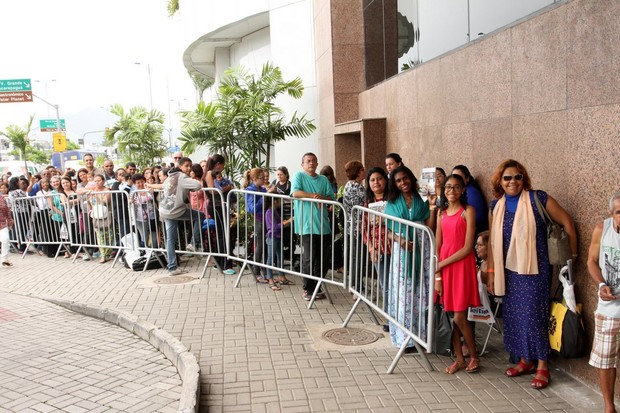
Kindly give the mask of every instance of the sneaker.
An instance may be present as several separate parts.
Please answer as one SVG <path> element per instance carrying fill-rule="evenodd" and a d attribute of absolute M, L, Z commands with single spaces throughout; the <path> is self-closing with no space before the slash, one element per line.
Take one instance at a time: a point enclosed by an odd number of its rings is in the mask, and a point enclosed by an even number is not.
<path fill-rule="evenodd" d="M 310 295 L 312 294 L 308 294 L 308 291 L 304 290 L 303 292 L 303 296 L 302 296 L 304 300 L 309 301 L 310 301 L 312 296 Z"/>
<path fill-rule="evenodd" d="M 186 246 L 186 250 L 187 252 L 191 252 L 192 253 L 196 251 L 196 250 L 193 244 L 189 243 Z"/>
<path fill-rule="evenodd" d="M 226 269 L 225 271 L 224 269 L 224 274 L 228 275 L 232 275 L 236 274 L 236 271 L 232 269 Z"/>
<path fill-rule="evenodd" d="M 90 261 L 91 259 L 89 255 L 85 253 L 82 258 L 83 261 Z"/>
<path fill-rule="evenodd" d="M 96 251 L 98 252 L 94 252 L 92 256 L 94 257 L 92 258 L 100 258 L 101 255 L 100 252 Z"/>
<path fill-rule="evenodd" d="M 173 270 L 168 272 L 168 275 L 171 276 L 175 276 L 187 273 L 188 271 L 184 269 L 178 268 L 177 268 Z"/>
<path fill-rule="evenodd" d="M 325 297 L 325 293 L 321 291 L 319 291 L 316 296 L 316 299 L 324 299 Z"/>

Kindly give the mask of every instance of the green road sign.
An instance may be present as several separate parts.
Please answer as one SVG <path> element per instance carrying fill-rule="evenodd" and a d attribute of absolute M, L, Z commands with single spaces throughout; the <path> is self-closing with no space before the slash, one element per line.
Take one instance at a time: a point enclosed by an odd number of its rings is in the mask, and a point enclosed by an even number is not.
<path fill-rule="evenodd" d="M 57 120 L 55 119 L 43 119 L 39 121 L 40 125 L 40 128 L 41 132 L 53 132 L 57 131 Z M 64 119 L 60 119 L 60 130 L 65 131 L 66 129 L 65 125 L 65 121 Z"/>
<path fill-rule="evenodd" d="M 30 79 L 10 79 L 6 80 L 0 80 L 0 92 L 11 92 L 30 91 L 32 90 L 31 81 Z"/>

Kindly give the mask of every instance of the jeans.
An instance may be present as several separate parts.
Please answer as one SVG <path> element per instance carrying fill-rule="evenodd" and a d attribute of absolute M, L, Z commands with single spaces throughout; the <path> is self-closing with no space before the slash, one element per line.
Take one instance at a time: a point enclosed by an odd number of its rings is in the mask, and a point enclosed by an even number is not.
<path fill-rule="evenodd" d="M 264 252 L 265 236 L 264 223 L 262 219 L 254 219 L 254 244 L 253 261 L 260 263 L 264 263 Z M 252 268 L 252 272 L 255 277 L 261 276 L 261 267 L 253 264 Z"/>
<path fill-rule="evenodd" d="M 331 234 L 325 235 L 302 235 L 301 240 L 302 252 L 303 250 L 301 273 L 311 275 L 321 279 L 330 267 L 331 243 Z M 313 292 L 317 284 L 316 280 L 303 277 L 303 289 L 310 294 Z"/>
<path fill-rule="evenodd" d="M 155 220 L 150 221 L 137 221 L 136 226 L 141 239 L 144 243 L 145 247 L 152 248 L 156 249 L 159 248 L 158 242 L 158 238 L 156 229 Z"/>
<path fill-rule="evenodd" d="M 266 238 L 267 248 L 267 257 L 266 264 L 271 265 L 275 267 L 281 268 L 282 264 L 281 250 L 281 238 Z M 273 273 L 272 269 L 266 267 L 265 276 L 266 279 L 273 279 Z"/>
<path fill-rule="evenodd" d="M 193 231 L 193 238 L 191 242 L 195 247 L 201 245 L 201 230 L 200 225 L 199 212 L 194 210 L 186 209 L 183 215 L 176 219 L 164 219 L 166 234 L 166 251 L 168 263 L 167 267 L 168 271 L 174 271 L 177 267 L 177 260 L 175 247 L 178 237 L 178 227 L 179 221 L 192 221 Z"/>
<path fill-rule="evenodd" d="M 389 298 L 390 292 L 389 288 L 390 280 L 390 271 L 391 255 L 387 254 L 383 254 L 378 262 L 375 262 L 374 265 L 377 273 L 378 283 L 382 291 L 383 295 L 383 310 L 388 314 Z"/>

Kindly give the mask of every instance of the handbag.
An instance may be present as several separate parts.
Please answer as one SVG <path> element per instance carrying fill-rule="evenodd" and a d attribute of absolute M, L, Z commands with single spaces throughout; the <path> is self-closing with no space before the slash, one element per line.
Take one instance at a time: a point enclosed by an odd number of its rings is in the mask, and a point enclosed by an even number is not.
<path fill-rule="evenodd" d="M 451 356 L 452 339 L 453 323 L 447 312 L 444 311 L 443 304 L 435 303 L 434 320 L 434 338 L 431 351 L 435 354 L 440 355 Z"/>
<path fill-rule="evenodd" d="M 550 265 L 565 265 L 568 260 L 572 259 L 572 253 L 570 247 L 568 236 L 562 226 L 553 221 L 546 210 L 543 206 L 538 196 L 538 191 L 534 191 L 534 199 L 540 215 L 547 226 L 547 245 L 549 261 Z"/>
<path fill-rule="evenodd" d="M 102 204 L 95 204 L 97 205 L 93 205 L 91 212 L 91 217 L 98 220 L 103 220 L 107 218 L 108 216 L 108 210 L 106 206 Z"/>
<path fill-rule="evenodd" d="M 587 353 L 586 339 L 586 335 L 581 314 L 581 304 L 577 304 L 577 311 L 573 313 L 557 296 L 560 286 L 558 285 L 555 296 L 551 302 L 550 309 L 550 317 L 548 330 L 550 346 L 554 352 L 565 358 L 578 358 L 583 356 Z"/>

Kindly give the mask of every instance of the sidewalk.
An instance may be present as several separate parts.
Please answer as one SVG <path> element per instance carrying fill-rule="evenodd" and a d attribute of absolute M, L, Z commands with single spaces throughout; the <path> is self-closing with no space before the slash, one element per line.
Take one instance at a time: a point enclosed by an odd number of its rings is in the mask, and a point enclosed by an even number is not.
<path fill-rule="evenodd" d="M 78 261 L 74 264 L 63 258 L 56 260 L 30 255 L 23 260 L 12 254 L 15 267 L 0 271 L 0 290 L 15 293 L 57 297 L 128 312 L 152 323 L 178 338 L 198 359 L 201 369 L 201 411 L 207 412 L 413 412 L 444 411 L 467 412 L 567 412 L 602 411 L 602 398 L 596 392 L 558 371 L 552 371 L 552 383 L 548 389 L 537 391 L 530 389 L 531 376 L 511 379 L 503 375 L 508 360 L 497 334 L 489 349 L 490 353 L 482 357 L 480 374 L 460 372 L 453 376 L 444 375 L 443 368 L 451 362 L 447 357 L 428 356 L 436 371 L 428 373 L 413 355 L 405 355 L 392 375 L 385 374 L 396 352 L 386 335 L 370 346 L 344 346 L 328 343 L 321 336 L 328 329 L 340 327 L 353 303 L 349 294 L 334 287 L 329 288 L 335 304 L 320 299 L 311 310 L 306 308 L 307 302 L 301 299 L 301 278 L 291 277 L 297 284 L 276 292 L 261 284 L 256 284 L 251 276 L 243 277 L 240 288 L 232 287 L 236 276 L 225 276 L 213 271 L 198 281 L 204 262 L 193 259 L 181 264 L 190 270 L 187 284 L 156 284 L 156 278 L 171 282 L 184 281 L 184 277 L 165 277 L 165 270 L 134 272 L 117 265 Z M 112 360 L 116 356 L 114 334 L 129 334 L 123 331 L 78 336 L 70 330 L 70 323 L 57 323 L 53 332 L 46 328 L 47 318 L 35 317 L 25 333 L 40 340 L 69 342 L 61 336 L 70 333 L 75 348 L 84 340 L 99 343 L 98 351 L 87 351 L 81 356 Z M 373 324 L 365 309 L 360 306 L 349 327 L 360 327 L 380 333 L 381 329 Z M 3 333 L 3 348 L 15 348 L 14 338 Z M 0 391 L 0 407 L 12 411 L 5 394 Z M 102 323 L 82 316 L 74 316 L 83 321 Z M 8 301 L 19 303 L 21 299 L 10 295 Z M 138 411 L 157 411 L 159 407 L 153 406 Z M 55 310 L 48 313 L 58 312 L 69 318 L 65 310 Z M 140 340 L 124 339 L 138 345 Z M 162 372 L 171 367 L 161 364 Z"/>

